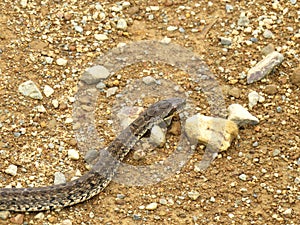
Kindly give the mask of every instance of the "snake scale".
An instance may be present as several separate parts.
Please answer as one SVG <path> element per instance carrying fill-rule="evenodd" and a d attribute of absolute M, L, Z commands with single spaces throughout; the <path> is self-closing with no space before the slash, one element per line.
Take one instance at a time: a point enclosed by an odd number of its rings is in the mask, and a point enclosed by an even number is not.
<path fill-rule="evenodd" d="M 142 136 L 156 124 L 161 123 L 170 118 L 177 112 L 181 111 L 185 105 L 185 100 L 181 98 L 171 98 L 154 103 L 146 110 L 134 121 L 116 137 L 114 141 L 109 144 L 106 150 L 101 150 L 95 164 L 90 171 L 79 178 L 66 183 L 44 187 L 24 188 L 4 188 L 0 189 L 0 210 L 18 211 L 23 212 L 51 210 L 70 206 L 87 200 L 98 194 L 100 192 L 109 184 L 116 172 L 120 163 Z"/>

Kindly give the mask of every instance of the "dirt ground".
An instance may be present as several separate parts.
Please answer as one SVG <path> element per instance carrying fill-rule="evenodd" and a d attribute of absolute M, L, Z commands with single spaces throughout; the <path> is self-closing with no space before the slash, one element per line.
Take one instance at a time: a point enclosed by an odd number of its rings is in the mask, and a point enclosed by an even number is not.
<path fill-rule="evenodd" d="M 99 56 L 122 43 L 128 43 L 141 40 L 161 40 L 168 37 L 172 43 L 176 43 L 201 55 L 223 89 L 235 90 L 230 94 L 224 92 L 224 99 L 227 106 L 236 102 L 248 108 L 248 94 L 254 90 L 266 99 L 248 111 L 260 119 L 259 125 L 240 128 L 239 137 L 226 152 L 222 152 L 205 172 L 194 172 L 194 164 L 202 159 L 203 149 L 197 148 L 191 160 L 177 173 L 160 183 L 138 187 L 124 185 L 113 182 L 102 192 L 87 202 L 57 211 L 48 211 L 40 213 L 10 213 L 8 217 L 0 219 L 0 224 L 155 224 L 287 224 L 300 224 L 300 153 L 299 104 L 300 88 L 299 76 L 300 32 L 300 1 L 287 1 L 191 1 L 181 0 L 151 1 L 103 2 L 70 0 L 64 1 L 53 0 L 37 1 L 26 0 L 12 1 L 0 0 L 0 187 L 47 186 L 53 184 L 55 172 L 62 172 L 68 180 L 76 175 L 87 171 L 82 152 L 78 161 L 68 158 L 68 149 L 78 149 L 72 124 L 67 122 L 72 116 L 72 106 L 80 76 Z M 110 121 L 114 116 L 111 109 L 118 93 L 122 92 L 128 82 L 145 76 L 162 77 L 181 86 L 195 106 L 196 111 L 206 115 L 211 114 L 203 96 L 185 73 L 171 66 L 140 63 L 124 69 L 105 80 L 106 88 L 117 87 L 117 93 L 107 97 L 103 91 L 99 97 L 96 120 L 97 129 L 105 147 L 116 135 Z M 248 70 L 263 58 L 266 45 L 285 55 L 283 63 L 262 80 L 248 85 L 245 76 Z M 54 94 L 39 100 L 23 96 L 18 90 L 19 84 L 32 79 L 42 92 L 46 84 L 54 89 Z M 4 172 L 9 165 L 16 165 L 19 169 L 14 177 Z M 177 138 L 171 135 L 167 142 L 170 150 L 154 150 L 168 155 L 173 147 L 172 140 Z M 229 45 L 220 42 L 220 37 L 229 38 Z M 131 154 L 125 162 L 136 164 Z M 158 203 L 151 209 L 146 209 L 150 203 Z M 194 200 L 190 193 L 200 193 Z M 58 108 L 52 103 L 58 100 Z"/>

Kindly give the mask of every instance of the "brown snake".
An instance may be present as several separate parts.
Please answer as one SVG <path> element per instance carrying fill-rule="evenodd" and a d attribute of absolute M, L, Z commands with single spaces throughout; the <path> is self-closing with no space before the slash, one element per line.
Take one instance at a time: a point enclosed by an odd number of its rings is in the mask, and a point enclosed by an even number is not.
<path fill-rule="evenodd" d="M 90 171 L 77 179 L 63 184 L 49 186 L 45 187 L 27 188 L 4 188 L 0 189 L 0 210 L 19 211 L 39 211 L 50 210 L 70 206 L 87 200 L 98 194 L 100 192 L 109 184 L 116 172 L 120 163 L 129 152 L 131 149 L 144 134 L 156 124 L 158 124 L 173 116 L 177 112 L 181 111 L 185 105 L 185 100 L 180 98 L 171 98 L 169 99 L 160 101 L 152 105 L 124 130 L 120 134 L 107 148 L 106 150 L 101 150 L 97 161 Z"/>

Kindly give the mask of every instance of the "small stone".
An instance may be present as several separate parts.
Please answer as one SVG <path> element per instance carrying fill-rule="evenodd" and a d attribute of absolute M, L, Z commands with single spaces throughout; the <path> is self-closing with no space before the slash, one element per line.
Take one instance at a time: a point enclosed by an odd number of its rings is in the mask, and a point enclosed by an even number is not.
<path fill-rule="evenodd" d="M 74 26 L 75 30 L 76 31 L 80 33 L 81 33 L 83 32 L 83 28 L 80 26 L 76 25 Z"/>
<path fill-rule="evenodd" d="M 53 108 L 58 108 L 59 107 L 59 103 L 57 99 L 53 99 L 55 100 L 52 100 L 52 105 L 55 107 Z"/>
<path fill-rule="evenodd" d="M 48 85 L 45 85 L 44 90 L 43 91 L 46 97 L 47 97 L 51 96 L 54 92 L 54 90 L 52 89 L 53 88 Z"/>
<path fill-rule="evenodd" d="M 24 214 L 18 214 L 14 217 L 13 217 L 10 219 L 13 224 L 23 224 L 24 218 Z"/>
<path fill-rule="evenodd" d="M 93 162 L 97 157 L 99 154 L 99 152 L 95 150 L 91 149 L 92 150 L 88 150 L 86 153 L 84 158 L 85 162 L 87 162 L 89 164 L 93 164 Z"/>
<path fill-rule="evenodd" d="M 247 83 L 250 84 L 256 81 L 258 81 L 260 80 L 269 74 L 273 71 L 275 67 L 282 63 L 283 59 L 284 61 L 284 56 L 281 54 L 275 51 L 269 54 L 248 71 L 247 78 Z"/>
<path fill-rule="evenodd" d="M 88 84 L 94 84 L 99 82 L 102 80 L 106 79 L 110 74 L 108 70 L 105 67 L 98 65 L 90 67 L 89 67 L 83 74 L 80 78 L 80 80 Z"/>
<path fill-rule="evenodd" d="M 24 8 L 26 8 L 27 4 L 27 0 L 21 0 L 20 3 L 20 5 Z"/>
<path fill-rule="evenodd" d="M 72 160 L 78 160 L 79 158 L 79 152 L 77 150 L 73 149 L 69 149 L 68 152 L 68 158 Z"/>
<path fill-rule="evenodd" d="M 168 203 L 166 199 L 162 198 L 164 199 L 160 199 L 159 202 L 159 203 L 163 205 L 167 205 L 167 203 Z"/>
<path fill-rule="evenodd" d="M 238 26 L 247 27 L 249 25 L 250 21 L 247 16 L 243 15 L 241 15 L 238 21 Z"/>
<path fill-rule="evenodd" d="M 106 86 L 103 82 L 99 82 L 96 86 L 97 89 L 101 91 L 103 91 L 104 88 L 106 88 Z"/>
<path fill-rule="evenodd" d="M 251 109 L 258 103 L 261 96 L 255 91 L 253 91 L 249 93 L 248 96 L 249 103 L 248 104 L 250 109 Z"/>
<path fill-rule="evenodd" d="M 279 155 L 281 152 L 279 149 L 275 149 L 273 152 L 273 155 L 274 157 Z"/>
<path fill-rule="evenodd" d="M 285 210 L 282 214 L 286 216 L 290 216 L 292 214 L 292 210 L 293 209 L 289 208 Z"/>
<path fill-rule="evenodd" d="M 263 37 L 266 38 L 273 38 L 274 36 L 272 32 L 270 30 L 266 29 L 263 34 Z"/>
<path fill-rule="evenodd" d="M 158 206 L 159 205 L 155 202 L 149 204 L 144 208 L 147 210 L 155 210 Z"/>
<path fill-rule="evenodd" d="M 228 46 L 232 44 L 232 40 L 229 38 L 224 37 L 220 37 L 220 41 L 222 45 L 227 45 Z"/>
<path fill-rule="evenodd" d="M 297 0 L 290 0 L 291 4 L 295 5 L 297 2 Z"/>
<path fill-rule="evenodd" d="M 123 30 L 126 30 L 127 28 L 127 23 L 125 19 L 119 19 L 117 23 L 117 27 L 116 25 L 117 29 Z"/>
<path fill-rule="evenodd" d="M 142 218 L 141 214 L 133 214 L 133 220 L 141 220 Z"/>
<path fill-rule="evenodd" d="M 61 224 L 62 225 L 72 225 L 72 221 L 70 219 L 66 219 L 62 221 Z"/>
<path fill-rule="evenodd" d="M 94 36 L 96 40 L 101 41 L 107 40 L 108 39 L 107 35 L 103 34 L 95 34 Z"/>
<path fill-rule="evenodd" d="M 252 145 L 253 147 L 257 147 L 259 144 L 256 140 Z"/>
<path fill-rule="evenodd" d="M 29 80 L 19 85 L 18 91 L 25 96 L 27 96 L 31 98 L 40 100 L 44 98 L 43 97 L 40 91 L 33 81 Z"/>
<path fill-rule="evenodd" d="M 265 88 L 264 92 L 267 94 L 272 95 L 276 94 L 278 92 L 277 87 L 278 86 L 274 85 L 270 84 L 272 85 L 267 85 Z"/>
<path fill-rule="evenodd" d="M 66 183 L 66 179 L 64 174 L 60 172 L 55 172 L 54 177 L 54 185 L 56 185 Z"/>
<path fill-rule="evenodd" d="M 58 58 L 56 61 L 57 65 L 61 66 L 65 66 L 67 64 L 68 60 L 62 58 Z"/>
<path fill-rule="evenodd" d="M 9 165 L 5 171 L 5 173 L 10 175 L 15 176 L 17 175 L 17 169 L 18 169 L 16 165 L 10 164 L 12 165 Z"/>
<path fill-rule="evenodd" d="M 67 119 L 66 117 L 65 123 L 68 124 L 73 123 L 73 119 L 69 117 Z"/>
<path fill-rule="evenodd" d="M 178 29 L 178 27 L 176 26 L 168 26 L 167 29 L 167 31 L 174 31 Z"/>
<path fill-rule="evenodd" d="M 281 113 L 282 111 L 282 107 L 278 106 L 277 108 L 276 106 L 276 111 L 277 113 Z"/>
<path fill-rule="evenodd" d="M 45 59 L 46 63 L 51 64 L 52 64 L 54 59 L 51 57 L 45 57 Z"/>
<path fill-rule="evenodd" d="M 231 87 L 228 91 L 228 93 L 231 97 L 232 96 L 236 98 L 239 98 L 241 94 L 241 90 L 239 88 L 235 87 L 232 88 Z"/>
<path fill-rule="evenodd" d="M 10 212 L 8 211 L 0 211 L 0 219 L 5 220 L 7 220 L 10 214 Z"/>
<path fill-rule="evenodd" d="M 298 66 L 294 71 L 291 77 L 290 76 L 291 83 L 299 87 L 300 87 L 300 66 Z"/>
<path fill-rule="evenodd" d="M 38 214 L 34 216 L 34 218 L 40 220 L 44 219 L 45 215 L 43 212 L 42 212 L 38 213 Z"/>
<path fill-rule="evenodd" d="M 266 56 L 267 55 L 275 51 L 275 46 L 273 44 L 269 44 L 266 46 L 261 50 L 262 54 Z"/>
<path fill-rule="evenodd" d="M 259 122 L 259 120 L 254 116 L 249 113 L 247 109 L 245 109 L 242 105 L 238 104 L 231 104 L 228 108 L 229 114 L 228 119 L 233 121 L 240 127 L 248 124 L 253 125 L 257 125 Z"/>
<path fill-rule="evenodd" d="M 106 97 L 109 97 L 113 95 L 117 92 L 118 88 L 119 87 L 113 87 L 108 89 L 107 89 L 106 93 Z"/>
<path fill-rule="evenodd" d="M 234 8 L 233 7 L 232 5 L 228 4 L 225 5 L 226 12 L 232 12 Z"/>
<path fill-rule="evenodd" d="M 197 200 L 200 195 L 200 193 L 196 191 L 191 191 L 187 193 L 189 198 L 193 200 Z"/>
<path fill-rule="evenodd" d="M 37 111 L 43 113 L 47 112 L 46 111 L 45 107 L 43 105 L 40 105 L 36 106 Z"/>
<path fill-rule="evenodd" d="M 165 144 L 166 140 L 165 133 L 162 129 L 162 128 L 157 125 L 154 125 L 151 130 L 150 138 L 149 138 L 151 143 L 155 144 L 156 146 L 161 147 Z"/>
<path fill-rule="evenodd" d="M 243 174 L 241 174 L 240 176 L 239 174 L 239 179 L 245 181 L 247 180 L 247 175 Z"/>
<path fill-rule="evenodd" d="M 143 77 L 142 80 L 146 85 L 152 84 L 156 83 L 156 79 L 151 76 L 145 76 L 147 77 Z"/>

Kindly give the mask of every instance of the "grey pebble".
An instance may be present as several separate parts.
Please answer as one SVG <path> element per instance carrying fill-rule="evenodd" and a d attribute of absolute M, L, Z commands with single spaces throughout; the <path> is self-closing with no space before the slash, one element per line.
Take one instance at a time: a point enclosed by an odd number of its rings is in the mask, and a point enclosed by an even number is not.
<path fill-rule="evenodd" d="M 247 16 L 243 15 L 241 15 L 238 21 L 238 26 L 240 26 L 244 27 L 249 26 L 247 25 L 251 22 L 250 21 Z"/>
<path fill-rule="evenodd" d="M 126 196 L 123 194 L 117 194 L 117 198 L 122 199 L 124 199 Z"/>
<path fill-rule="evenodd" d="M 43 99 L 42 93 L 40 91 L 33 81 L 29 80 L 19 85 L 18 91 L 25 96 L 27 96 L 34 99 L 39 99 L 39 100 Z"/>
<path fill-rule="evenodd" d="M 293 5 L 297 3 L 297 0 L 290 0 L 291 4 L 293 4 Z"/>
<path fill-rule="evenodd" d="M 276 109 L 277 113 L 281 113 L 282 112 L 282 108 L 280 106 L 276 107 Z"/>
<path fill-rule="evenodd" d="M 220 41 L 222 45 L 231 45 L 232 44 L 232 40 L 229 38 L 224 37 L 220 37 Z"/>
<path fill-rule="evenodd" d="M 273 38 L 274 35 L 273 34 L 270 30 L 266 29 L 263 34 L 263 37 L 266 38 Z"/>
<path fill-rule="evenodd" d="M 91 164 L 93 161 L 94 160 L 96 159 L 99 153 L 95 150 L 93 149 L 88 151 L 87 151 L 85 155 L 84 160 L 89 164 Z"/>
<path fill-rule="evenodd" d="M 66 183 L 66 179 L 64 174 L 60 172 L 55 172 L 54 177 L 54 183 L 55 185 L 59 184 Z"/>
<path fill-rule="evenodd" d="M 108 70 L 104 67 L 99 65 L 95 65 L 97 66 L 90 67 L 86 70 L 80 78 L 80 80 L 88 84 L 94 84 L 99 82 L 102 80 L 106 79 L 110 74 Z"/>
<path fill-rule="evenodd" d="M 253 147 L 257 147 L 259 144 L 256 140 L 252 145 Z"/>
<path fill-rule="evenodd" d="M 232 5 L 228 4 L 226 4 L 225 7 L 226 11 L 229 12 L 233 11 L 233 9 L 234 9 Z"/>
<path fill-rule="evenodd" d="M 141 214 L 133 214 L 133 220 L 141 220 L 142 218 Z"/>

